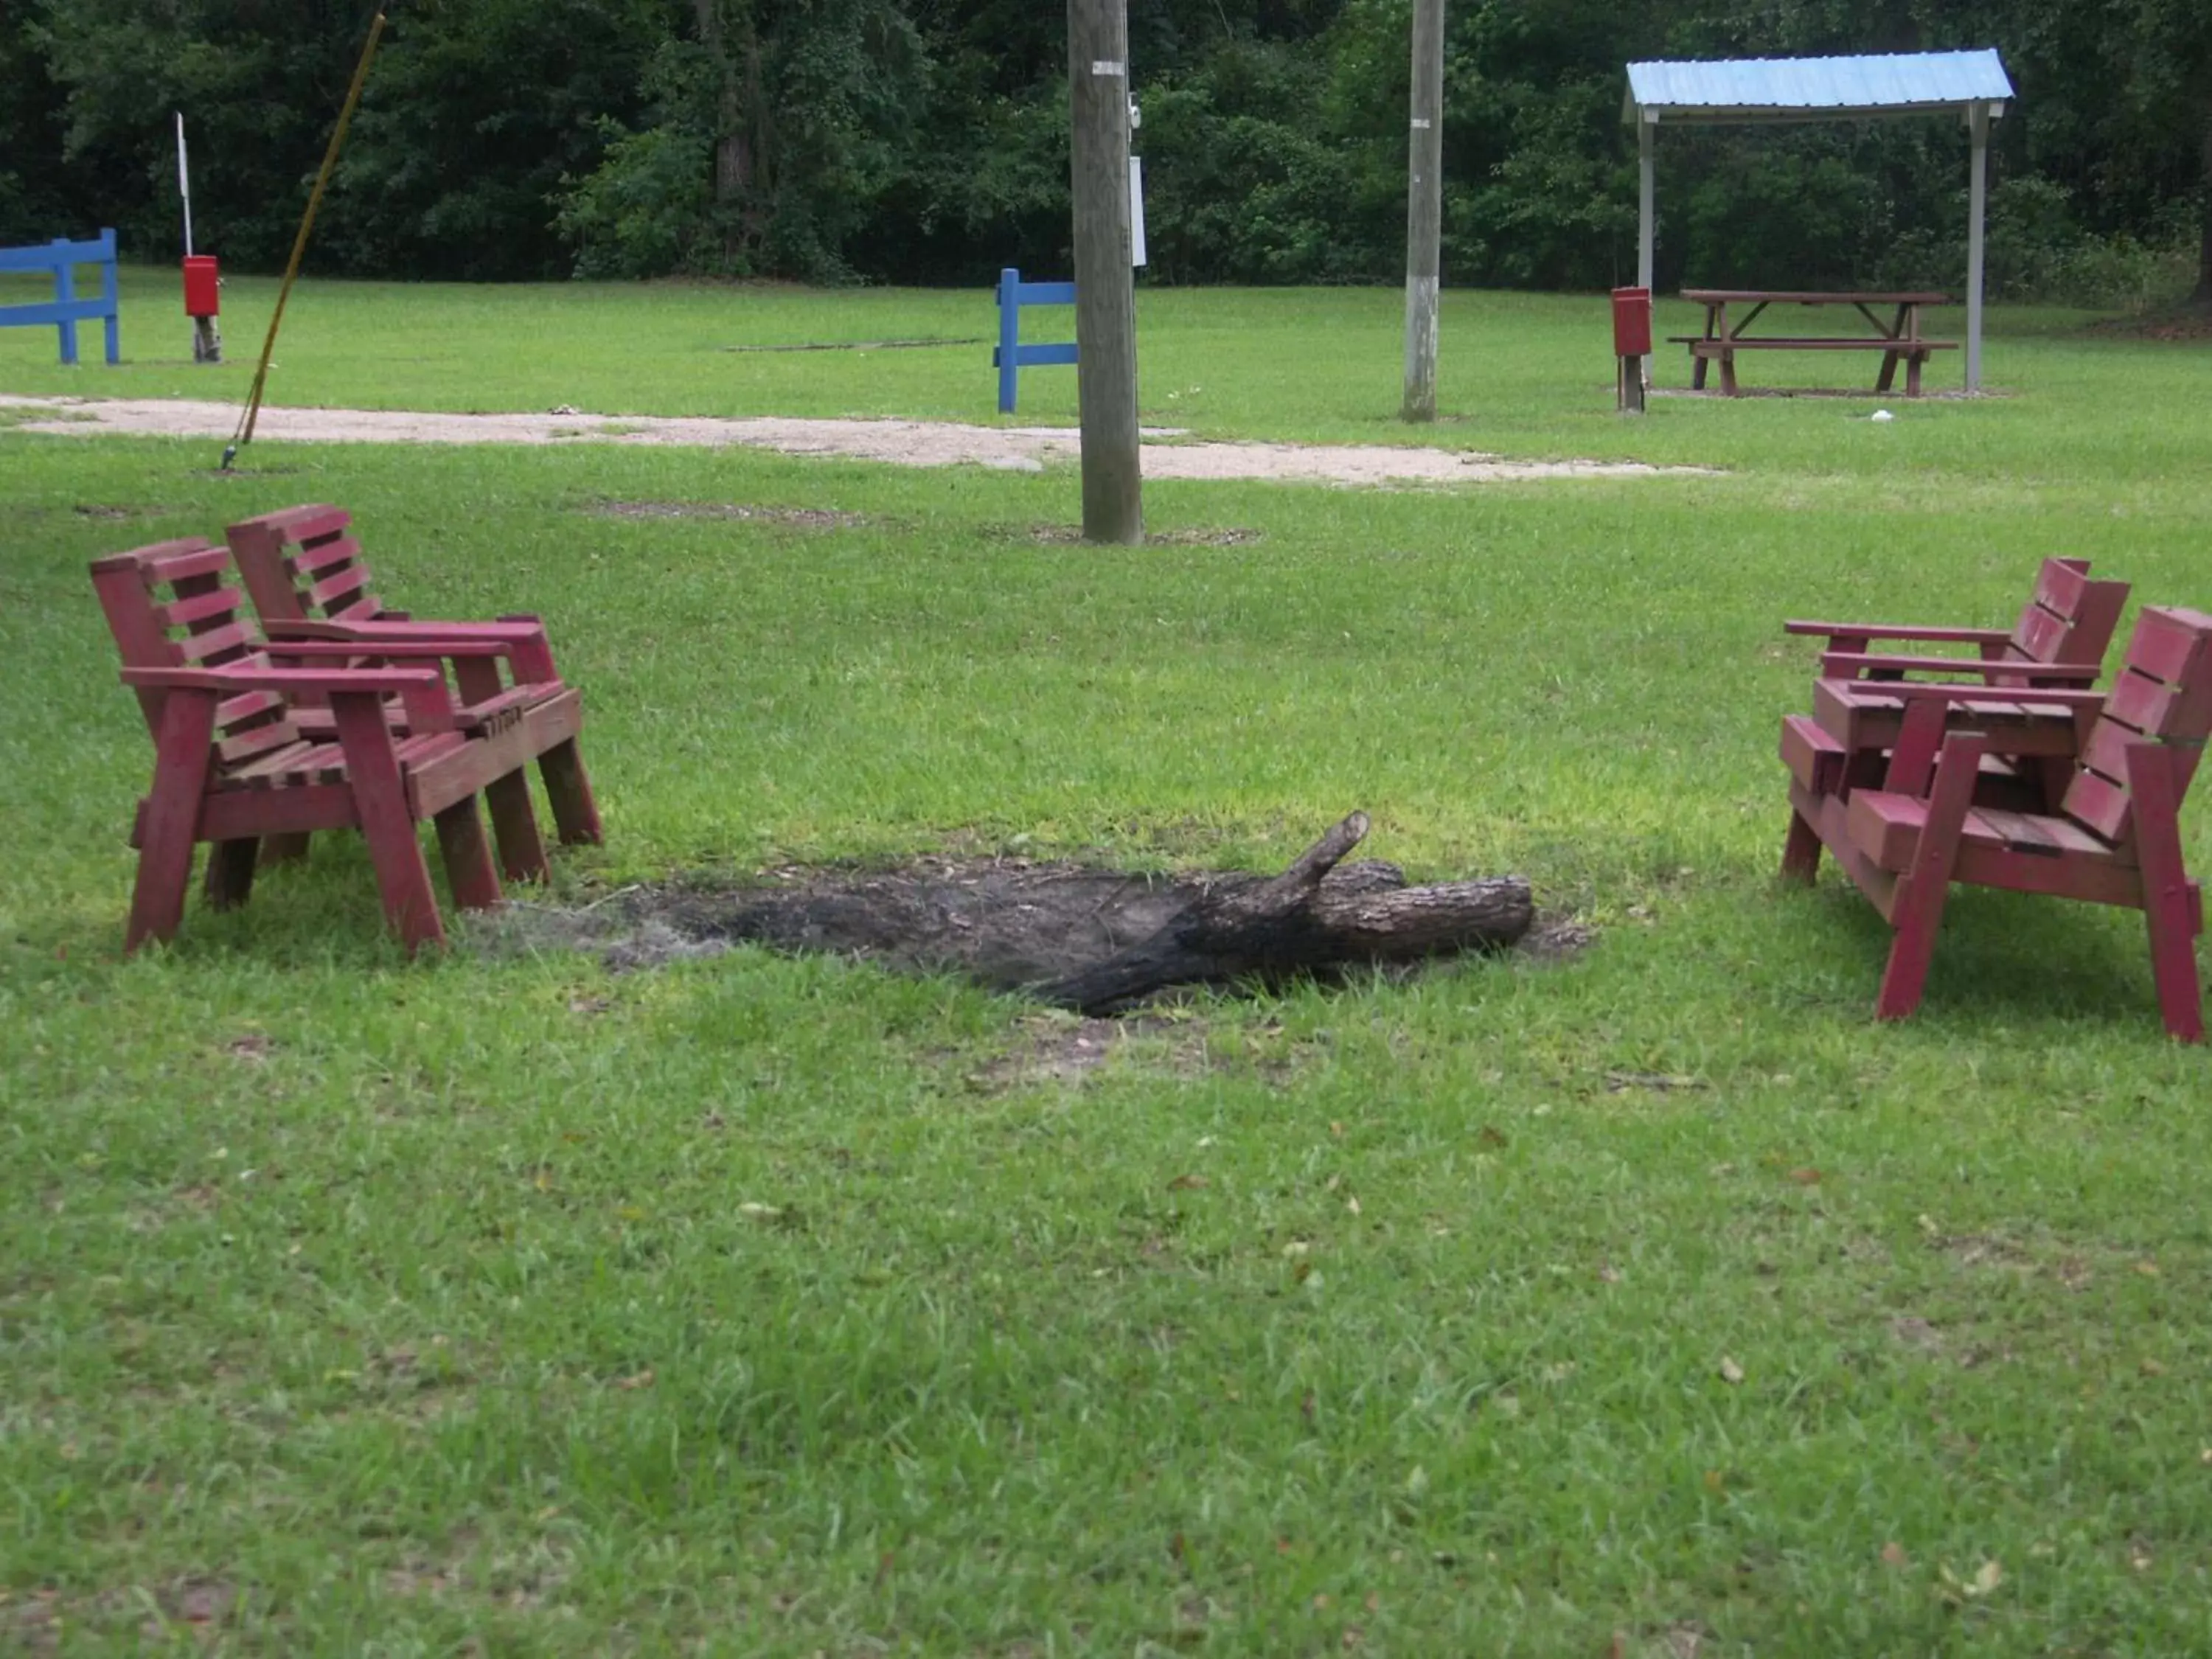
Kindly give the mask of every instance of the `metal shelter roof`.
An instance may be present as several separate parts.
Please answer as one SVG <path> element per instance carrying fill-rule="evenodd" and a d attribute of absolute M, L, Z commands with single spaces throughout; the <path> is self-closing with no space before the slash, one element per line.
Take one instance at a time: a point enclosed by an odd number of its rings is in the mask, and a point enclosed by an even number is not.
<path fill-rule="evenodd" d="M 1968 107 L 1976 104 L 2000 105 L 2015 95 L 1996 49 L 1977 51 L 1823 58 L 1632 63 L 1624 119 L 1654 121 L 1729 122 L 1843 118 Z"/>

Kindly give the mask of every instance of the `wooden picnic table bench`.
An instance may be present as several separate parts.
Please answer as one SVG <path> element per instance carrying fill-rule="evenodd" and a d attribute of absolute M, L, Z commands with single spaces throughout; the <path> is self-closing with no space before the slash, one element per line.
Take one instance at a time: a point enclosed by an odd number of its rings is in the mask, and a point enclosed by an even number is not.
<path fill-rule="evenodd" d="M 1705 389 L 1710 363 L 1719 362 L 1723 392 L 1729 396 L 1741 395 L 1734 368 L 1738 350 L 1876 350 L 1884 353 L 1875 391 L 1891 391 L 1899 361 L 1906 365 L 1906 397 L 1920 397 L 1922 365 L 1935 351 L 1955 349 L 1956 342 L 1924 338 L 1920 331 L 1922 307 L 1948 303 L 1946 294 L 1923 291 L 1821 292 L 1684 289 L 1680 297 L 1705 307 L 1705 326 L 1701 335 L 1669 337 L 1669 343 L 1687 344 L 1693 362 L 1693 388 Z M 1873 335 L 1749 335 L 1745 331 L 1770 305 L 1790 304 L 1809 307 L 1850 307 L 1874 329 Z M 1877 313 L 1876 307 L 1894 307 L 1887 323 Z M 1730 306 L 1739 307 L 1739 313 L 1731 320 Z"/>

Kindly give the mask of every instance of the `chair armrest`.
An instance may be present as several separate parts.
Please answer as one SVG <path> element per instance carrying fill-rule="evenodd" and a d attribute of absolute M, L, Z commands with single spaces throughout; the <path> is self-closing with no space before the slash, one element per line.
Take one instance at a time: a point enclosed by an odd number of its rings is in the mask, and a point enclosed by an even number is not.
<path fill-rule="evenodd" d="M 2009 641 L 2011 634 L 2003 629 L 1790 620 L 1784 623 L 1784 633 L 1832 637 L 1843 636 L 1935 642 L 1941 641 L 2000 644 Z"/>
<path fill-rule="evenodd" d="M 345 640 L 302 639 L 271 640 L 268 648 L 273 657 L 313 660 L 350 661 L 366 656 L 398 659 L 423 661 L 462 658 L 507 657 L 514 654 L 522 642 L 507 640 L 441 637 Z"/>
<path fill-rule="evenodd" d="M 1999 675 L 2094 684 L 2100 671 L 2097 665 L 2047 665 L 2018 660 L 1994 660 L 1984 659 L 1873 655 L 1829 651 L 1821 656 L 1822 678 L 1847 678 L 1859 672 L 1924 672 L 1973 674 L 1986 678 Z"/>
<path fill-rule="evenodd" d="M 312 641 L 343 642 L 367 647 L 375 654 L 397 655 L 410 646 L 421 655 L 464 656 L 506 656 L 514 680 L 544 684 L 557 683 L 560 678 L 544 625 L 533 618 L 506 618 L 492 623 L 405 622 L 335 623 L 313 621 L 271 623 L 266 630 L 272 641 Z"/>
<path fill-rule="evenodd" d="M 303 697 L 362 696 L 379 700 L 395 693 L 401 698 L 410 728 L 417 734 L 461 729 L 460 719 L 442 673 L 429 668 L 368 668 L 298 669 L 267 668 L 168 669 L 126 667 L 121 672 L 124 683 L 134 687 L 228 696 L 252 691 L 275 692 L 290 701 Z"/>
<path fill-rule="evenodd" d="M 362 694 L 380 696 L 446 690 L 443 678 L 435 670 L 422 668 L 291 669 L 252 667 L 202 669 L 125 667 L 120 673 L 125 684 L 143 689 L 213 692 L 228 695 L 264 690 L 288 696 Z"/>
<path fill-rule="evenodd" d="M 2103 692 L 2036 688 L 1990 687 L 1958 683 L 1882 682 L 1874 686 L 1856 680 L 1830 680 L 1838 693 L 1846 697 L 1872 692 L 1882 697 L 1912 702 L 2021 702 L 2091 712 L 2100 710 L 2107 699 Z"/>
<path fill-rule="evenodd" d="M 544 694 L 542 684 L 525 684 L 510 688 L 480 702 L 459 705 L 453 710 L 457 729 L 471 733 L 489 733 L 502 731 L 518 722 Z"/>
<path fill-rule="evenodd" d="M 446 641 L 497 641 L 514 646 L 539 642 L 545 637 L 543 624 L 534 622 L 425 623 L 383 620 L 368 623 L 340 623 L 314 620 L 276 620 L 264 623 L 264 633 L 270 640 L 418 643 Z"/>

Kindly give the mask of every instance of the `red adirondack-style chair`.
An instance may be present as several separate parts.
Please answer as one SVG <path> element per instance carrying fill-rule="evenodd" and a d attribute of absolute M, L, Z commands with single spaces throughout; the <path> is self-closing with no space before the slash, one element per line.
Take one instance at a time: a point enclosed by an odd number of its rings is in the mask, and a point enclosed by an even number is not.
<path fill-rule="evenodd" d="M 2212 614 L 2153 607 L 2142 611 L 2109 694 L 2039 689 L 2036 700 L 2076 713 L 2087 728 L 2057 812 L 2015 813 L 1975 804 L 1981 759 L 2001 738 L 1978 729 L 1946 730 L 1948 721 L 1989 696 L 1982 686 L 1905 683 L 1889 688 L 1907 707 L 1884 786 L 1841 793 L 1792 769 L 1793 847 L 1808 842 L 1810 852 L 1784 867 L 1809 883 L 1825 846 L 1896 931 L 1876 1006 L 1880 1018 L 1905 1018 L 1917 1006 L 1953 881 L 2138 908 L 2144 913 L 2159 998 L 2166 1030 L 2183 1042 L 2203 1042 L 2205 1030 L 2194 942 L 2203 928 L 2202 887 L 2185 872 L 2177 814 L 2212 725 Z"/>
<path fill-rule="evenodd" d="M 1786 633 L 1826 638 L 1825 654 L 1866 656 L 1876 640 L 1916 644 L 1954 643 L 1975 645 L 1983 661 L 2037 665 L 2101 665 L 2130 591 L 2126 583 L 2088 579 L 2088 560 L 2054 557 L 2043 562 L 2030 599 L 2010 632 L 1993 629 L 1791 620 L 1784 623 Z M 1881 660 L 1856 665 L 1858 673 L 1894 675 L 1901 672 Z M 1945 668 L 1963 665 L 1959 658 L 1917 659 L 1911 665 Z M 1840 663 L 1830 678 L 1852 677 Z"/>
<path fill-rule="evenodd" d="M 206 892 L 217 908 L 246 901 L 262 841 L 349 826 L 364 832 L 387 918 L 410 949 L 443 940 L 442 925 L 415 829 L 420 820 L 434 821 L 455 899 L 465 908 L 496 906 L 501 890 L 475 803 L 477 792 L 520 773 L 536 750 L 524 717 L 532 693 L 509 690 L 473 703 L 457 703 L 440 665 L 460 645 L 410 651 L 406 665 L 342 666 L 351 647 L 316 641 L 284 647 L 280 664 L 243 612 L 244 595 L 224 581 L 229 552 L 199 538 L 154 545 L 94 562 L 92 578 L 124 661 L 123 679 L 137 691 L 157 750 L 154 786 L 139 805 L 131 841 L 141 852 L 125 949 L 173 935 L 180 923 L 196 843 L 214 842 Z M 532 876 L 545 872 L 533 826 L 506 859 Z"/>
<path fill-rule="evenodd" d="M 1832 772 L 1838 793 L 1879 782 L 1902 725 L 1905 705 L 1888 687 L 1910 674 L 1935 674 L 2000 689 L 2087 688 L 2096 678 L 2130 590 L 2124 582 L 2089 579 L 2087 560 L 2045 560 L 2031 599 L 2010 633 L 1983 629 L 1789 622 L 1787 632 L 1825 637 L 1819 693 L 1837 719 L 1824 722 L 1800 715 L 1784 724 L 1784 758 L 1794 769 L 1816 764 Z M 1977 798 L 1985 805 L 2055 811 L 2069 780 L 2079 734 L 2069 711 L 2031 700 L 1988 695 L 1960 710 L 1957 722 L 2012 728 L 1984 762 Z M 1873 654 L 1875 641 L 1972 643 L 1978 657 Z"/>
<path fill-rule="evenodd" d="M 386 606 L 371 587 L 371 575 L 347 511 L 325 504 L 312 504 L 268 514 L 228 526 L 225 536 L 264 629 L 271 641 L 340 641 L 382 647 L 416 647 L 426 641 L 500 641 L 514 647 L 508 659 L 515 684 L 539 687 L 550 738 L 538 754 L 540 770 L 562 843 L 598 843 L 604 839 L 600 821 L 573 726 L 563 737 L 551 732 L 569 716 L 550 717 L 551 709 L 574 706 L 575 693 L 561 682 L 542 621 L 534 616 L 511 616 L 492 622 L 418 621 Z M 499 690 L 498 670 L 491 659 L 467 657 L 456 665 L 462 695 L 474 699 Z M 512 798 L 518 788 L 526 809 L 526 787 L 519 780 L 489 796 L 495 821 L 503 826 L 518 811 Z M 540 723 L 539 706 L 533 704 L 526 718 Z"/>

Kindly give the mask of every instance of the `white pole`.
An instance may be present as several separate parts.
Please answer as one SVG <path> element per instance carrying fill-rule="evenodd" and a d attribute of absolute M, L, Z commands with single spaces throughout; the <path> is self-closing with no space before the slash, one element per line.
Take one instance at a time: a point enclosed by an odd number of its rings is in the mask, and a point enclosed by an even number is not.
<path fill-rule="evenodd" d="M 189 258 L 194 252 L 191 214 L 188 165 L 184 125 L 181 112 L 175 112 L 175 124 L 179 190 L 183 205 L 185 253 Z"/>
<path fill-rule="evenodd" d="M 1968 120 L 1971 133 L 1970 213 L 1967 283 L 1967 337 L 1966 348 L 1965 385 L 1969 393 L 1980 390 L 1984 298 L 1984 252 L 1986 182 L 1986 155 L 1990 116 L 1989 104 L 1978 101 L 1969 106 Z"/>
<path fill-rule="evenodd" d="M 1648 120 L 1640 106 L 1637 112 L 1638 144 L 1639 213 L 1638 264 L 1638 285 L 1649 290 L 1653 283 L 1655 229 L 1655 173 L 1654 152 L 1656 124 Z"/>

